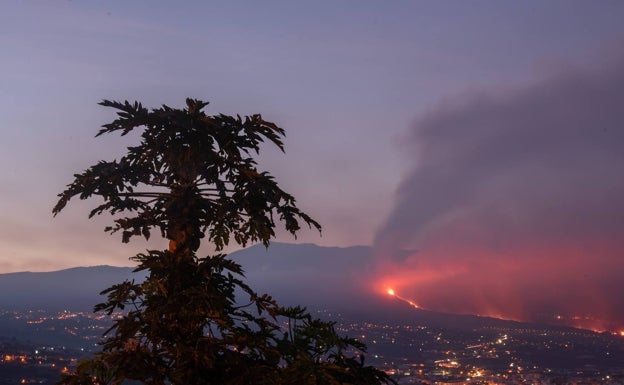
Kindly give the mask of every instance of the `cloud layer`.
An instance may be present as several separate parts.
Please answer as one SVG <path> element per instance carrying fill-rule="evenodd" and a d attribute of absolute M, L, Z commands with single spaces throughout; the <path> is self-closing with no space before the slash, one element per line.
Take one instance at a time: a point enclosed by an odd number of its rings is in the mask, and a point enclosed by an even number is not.
<path fill-rule="evenodd" d="M 413 126 L 407 141 L 412 170 L 401 183 L 394 208 L 375 238 L 375 250 L 386 263 L 382 269 L 390 281 L 400 281 L 406 291 L 428 307 L 439 310 L 479 313 L 525 319 L 555 316 L 624 320 L 624 283 L 620 283 L 624 270 L 624 59 L 593 72 L 568 70 L 527 87 L 497 92 L 472 93 L 443 103 Z M 417 250 L 406 259 L 398 256 L 406 249 Z"/>

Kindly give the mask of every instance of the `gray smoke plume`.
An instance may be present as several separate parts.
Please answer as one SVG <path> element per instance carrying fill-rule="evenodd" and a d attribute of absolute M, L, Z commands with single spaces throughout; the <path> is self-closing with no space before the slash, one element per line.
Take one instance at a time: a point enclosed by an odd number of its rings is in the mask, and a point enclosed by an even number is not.
<path fill-rule="evenodd" d="M 585 285 L 586 301 L 578 304 L 594 311 L 591 303 L 597 296 L 608 299 L 603 307 L 624 307 L 624 284 L 620 283 L 624 272 L 624 59 L 598 71 L 567 71 L 523 88 L 498 92 L 473 93 L 441 104 L 413 126 L 406 141 L 412 169 L 400 185 L 392 211 L 376 235 L 374 245 L 378 257 L 391 264 L 403 263 L 416 268 L 435 265 L 442 270 L 460 264 L 467 265 L 465 275 L 454 276 L 453 283 L 441 281 L 418 295 L 438 301 L 436 306 L 445 308 L 444 302 L 456 294 L 482 293 L 496 288 L 503 284 L 491 278 L 503 274 L 507 296 L 522 298 L 520 303 L 528 312 L 572 299 L 567 293 L 578 293 L 571 288 L 581 282 Z M 406 248 L 419 250 L 407 258 L 397 258 Z M 540 288 L 534 296 L 527 287 Z M 535 284 L 539 276 L 549 281 Z M 550 269 L 546 279 L 544 269 Z M 452 292 L 451 286 L 462 293 Z"/>

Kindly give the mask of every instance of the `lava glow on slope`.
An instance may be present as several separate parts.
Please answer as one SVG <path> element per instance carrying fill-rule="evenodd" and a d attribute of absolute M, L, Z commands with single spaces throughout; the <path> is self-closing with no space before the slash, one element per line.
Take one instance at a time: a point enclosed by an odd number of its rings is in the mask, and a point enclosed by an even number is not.
<path fill-rule="evenodd" d="M 596 267 L 585 263 L 584 259 L 574 257 L 582 252 L 563 247 L 558 250 L 554 248 L 523 250 L 517 251 L 518 255 L 532 255 L 532 257 L 517 258 L 493 253 L 488 250 L 463 250 L 464 259 L 452 259 L 443 255 L 448 249 L 440 250 L 431 257 L 422 255 L 410 257 L 400 262 L 386 260 L 378 265 L 376 275 L 367 282 L 375 282 L 369 287 L 377 295 L 390 296 L 406 303 L 415 308 L 454 314 L 468 314 L 510 320 L 568 326 L 596 331 L 610 331 L 618 334 L 624 327 L 623 309 L 612 304 L 617 301 L 618 295 L 616 280 L 618 271 L 623 270 L 617 265 L 612 265 L 612 276 L 604 274 L 606 261 Z M 595 280 L 598 275 L 602 280 Z"/>
<path fill-rule="evenodd" d="M 413 301 L 411 300 L 398 295 L 395 291 L 395 290 L 391 288 L 387 288 L 386 293 L 390 296 L 395 298 L 406 303 L 411 306 L 417 309 L 422 309 L 422 307 L 421 307 Z"/>

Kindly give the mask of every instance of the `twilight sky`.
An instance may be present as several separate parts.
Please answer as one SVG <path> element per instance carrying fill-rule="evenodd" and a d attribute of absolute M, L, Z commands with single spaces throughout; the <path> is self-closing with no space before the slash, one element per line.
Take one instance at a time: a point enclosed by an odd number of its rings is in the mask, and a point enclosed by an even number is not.
<path fill-rule="evenodd" d="M 210 2 L 118 1 L 96 2 L 64 1 L 7 1 L 0 5 L 0 177 L 0 273 L 25 270 L 44 271 L 79 265 L 129 265 L 128 257 L 147 246 L 138 241 L 126 246 L 102 231 L 108 219 L 87 220 L 89 203 L 74 202 L 54 220 L 50 209 L 73 174 L 102 159 L 119 158 L 130 141 L 113 136 L 94 139 L 98 127 L 114 118 L 113 112 L 96 105 L 102 99 L 139 100 L 148 106 L 181 106 L 186 96 L 212 101 L 207 113 L 260 114 L 287 129 L 286 155 L 267 147 L 260 161 L 323 227 L 323 237 L 312 231 L 303 232 L 296 241 L 339 246 L 362 244 L 376 246 L 381 282 L 400 287 L 405 296 L 445 307 L 438 310 L 473 312 L 455 293 L 462 291 L 487 303 L 489 315 L 507 310 L 496 305 L 513 296 L 527 298 L 514 317 L 522 317 L 522 306 L 534 309 L 564 300 L 592 304 L 600 297 L 603 317 L 609 317 L 608 308 L 622 304 L 620 278 L 624 272 L 624 22 L 624 1 L 420 1 Z M 556 291 L 542 283 L 557 276 Z M 406 248 L 417 252 L 397 257 Z"/>

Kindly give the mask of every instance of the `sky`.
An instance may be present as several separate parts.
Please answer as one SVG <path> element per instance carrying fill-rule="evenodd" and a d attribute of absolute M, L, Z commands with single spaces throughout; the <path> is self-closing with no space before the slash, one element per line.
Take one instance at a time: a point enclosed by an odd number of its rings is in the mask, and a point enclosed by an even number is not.
<path fill-rule="evenodd" d="M 539 283 L 558 276 L 558 291 L 571 298 L 575 282 L 585 282 L 587 302 L 601 295 L 612 299 L 613 283 L 624 273 L 622 234 L 624 227 L 623 181 L 624 157 L 624 2 L 606 1 L 406 1 L 224 2 L 106 1 L 4 1 L 0 6 L 0 126 L 4 138 L 0 142 L 0 272 L 55 270 L 72 266 L 131 265 L 127 258 L 149 246 L 165 247 L 165 242 L 121 244 L 118 236 L 103 233 L 109 218 L 86 219 L 92 202 L 74 202 L 54 219 L 50 213 L 58 195 L 77 173 L 98 161 L 119 158 L 134 138 L 94 137 L 100 126 L 114 119 L 114 112 L 96 104 L 103 99 L 140 101 L 147 106 L 183 106 L 186 96 L 210 101 L 207 114 L 260 114 L 286 129 L 286 154 L 265 147 L 259 161 L 298 202 L 299 206 L 322 224 L 324 232 L 302 231 L 296 239 L 280 233 L 278 241 L 309 242 L 327 246 L 374 245 L 381 274 L 416 297 L 421 289 L 440 294 L 429 299 L 459 310 L 452 298 L 459 289 L 482 296 L 485 291 L 529 296 L 545 288 Z M 435 288 L 414 279 L 435 271 Z"/>

